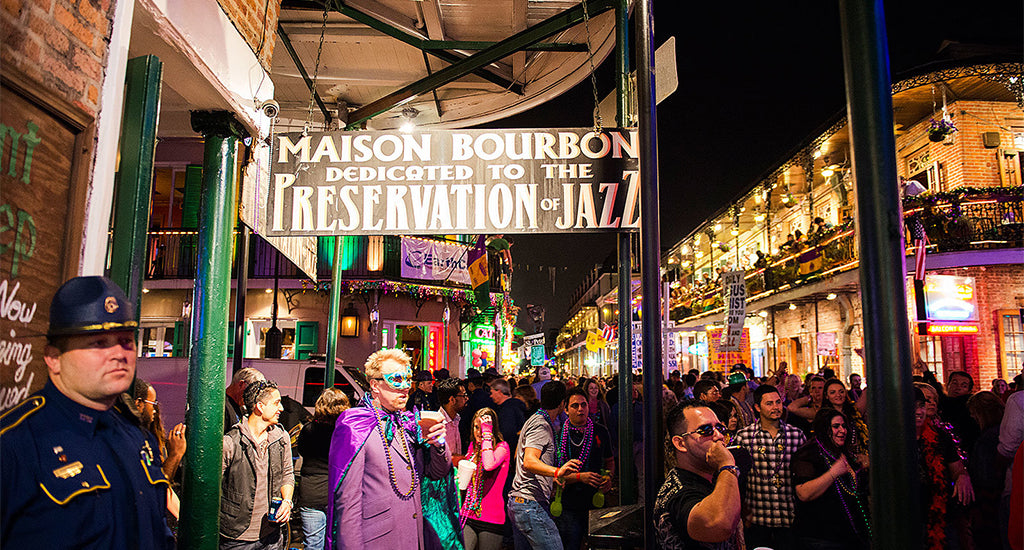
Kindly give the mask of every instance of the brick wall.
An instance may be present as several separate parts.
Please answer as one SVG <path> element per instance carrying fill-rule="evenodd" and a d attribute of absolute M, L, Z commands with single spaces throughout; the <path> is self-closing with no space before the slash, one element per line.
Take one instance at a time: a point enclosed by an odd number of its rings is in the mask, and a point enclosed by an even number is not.
<path fill-rule="evenodd" d="M 0 0 L 0 61 L 4 67 L 12 67 L 62 98 L 95 116 L 99 108 L 99 96 L 105 69 L 105 64 L 112 26 L 113 0 Z"/>
<path fill-rule="evenodd" d="M 1016 297 L 1024 296 L 1024 265 L 1017 264 L 936 270 L 928 272 L 950 275 L 974 277 L 977 285 L 976 292 L 980 322 L 979 333 L 975 336 L 964 337 L 964 347 L 966 370 L 974 376 L 977 389 L 989 389 L 992 378 L 1004 378 L 1008 380 L 1018 373 L 1020 366 L 1004 366 L 1001 359 L 1002 343 L 998 339 L 998 310 L 1017 310 Z"/>
<path fill-rule="evenodd" d="M 803 304 L 792 310 L 784 309 L 775 311 L 775 331 L 778 338 L 778 361 L 788 361 L 790 372 L 802 375 L 808 372 L 818 372 L 819 366 L 824 366 L 826 362 L 823 356 L 819 362 L 816 356 L 815 315 L 817 315 L 817 331 L 836 333 L 836 346 L 842 353 L 842 334 L 844 327 L 839 300 L 821 300 L 818 304 L 816 313 L 814 304 Z M 854 326 L 850 333 L 850 347 L 855 349 L 863 346 L 860 295 L 851 295 L 850 299 Z M 863 373 L 863 360 L 854 352 L 851 358 L 851 367 L 853 372 Z M 801 353 L 799 358 L 793 356 L 792 348 L 785 340 L 798 337 L 801 347 Z M 837 374 L 842 374 L 839 367 L 833 367 Z"/>
<path fill-rule="evenodd" d="M 914 125 L 904 134 L 897 137 L 898 175 L 909 178 L 906 159 L 927 150 L 931 153 L 931 160 L 940 162 L 943 166 L 945 179 L 943 189 L 947 190 L 963 186 L 988 186 L 1000 185 L 998 149 L 1013 147 L 1013 134 L 1010 128 L 1020 123 L 1024 114 L 1014 103 L 981 101 L 958 101 L 946 106 L 958 131 L 952 136 L 952 144 L 929 142 L 927 135 L 931 122 L 926 118 Z M 997 132 L 1000 137 L 1000 147 L 987 149 L 983 146 L 982 133 Z"/>
<path fill-rule="evenodd" d="M 257 55 L 264 69 L 270 70 L 272 56 L 276 39 L 281 0 L 216 0 L 242 36 Z"/>

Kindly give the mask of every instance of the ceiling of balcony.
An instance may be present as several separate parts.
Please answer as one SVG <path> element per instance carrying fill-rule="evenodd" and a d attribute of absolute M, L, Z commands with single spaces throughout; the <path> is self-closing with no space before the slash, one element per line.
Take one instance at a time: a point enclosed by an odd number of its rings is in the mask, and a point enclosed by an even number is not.
<path fill-rule="evenodd" d="M 275 47 L 271 73 L 281 112 L 276 130 L 301 129 L 310 118 L 314 129 L 321 128 L 325 117 L 316 104 L 310 117 L 311 92 L 302 71 L 312 80 L 316 74 L 316 90 L 328 110 L 335 118 L 340 107 L 355 112 L 405 86 L 410 85 L 478 52 L 486 44 L 467 45 L 468 41 L 493 43 L 504 40 L 549 18 L 580 6 L 579 0 L 346 0 L 334 3 L 324 25 L 322 5 L 316 0 L 283 0 L 280 16 L 280 30 Z M 412 114 L 417 126 L 465 127 L 503 118 L 536 106 L 568 90 L 589 75 L 588 35 L 595 66 L 614 49 L 614 11 L 590 14 L 589 25 L 581 22 L 542 39 L 545 49 L 516 52 L 430 91 L 420 92 L 367 122 L 369 129 L 395 129 Z M 322 31 L 324 44 L 318 53 Z"/>

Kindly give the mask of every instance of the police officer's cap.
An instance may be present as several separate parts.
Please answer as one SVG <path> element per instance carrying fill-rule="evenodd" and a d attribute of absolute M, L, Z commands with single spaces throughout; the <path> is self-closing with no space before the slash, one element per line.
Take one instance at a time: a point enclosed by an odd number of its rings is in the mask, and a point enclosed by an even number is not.
<path fill-rule="evenodd" d="M 95 276 L 74 277 L 61 286 L 56 293 L 50 307 L 50 322 L 47 336 L 51 338 L 55 337 L 114 331 L 136 330 L 138 325 L 134 315 L 134 309 L 124 293 L 115 283 L 106 277 Z"/>
<path fill-rule="evenodd" d="M 430 371 L 422 370 L 413 373 L 413 381 L 418 382 L 433 381 L 434 377 Z"/>

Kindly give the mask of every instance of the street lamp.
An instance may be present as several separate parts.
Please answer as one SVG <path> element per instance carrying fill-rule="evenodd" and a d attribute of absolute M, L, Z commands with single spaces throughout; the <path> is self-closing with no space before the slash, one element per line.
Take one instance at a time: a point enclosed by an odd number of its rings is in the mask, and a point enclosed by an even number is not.
<path fill-rule="evenodd" d="M 357 337 L 359 334 L 359 316 L 358 312 L 351 301 L 342 313 L 340 324 L 340 336 L 345 337 Z"/>

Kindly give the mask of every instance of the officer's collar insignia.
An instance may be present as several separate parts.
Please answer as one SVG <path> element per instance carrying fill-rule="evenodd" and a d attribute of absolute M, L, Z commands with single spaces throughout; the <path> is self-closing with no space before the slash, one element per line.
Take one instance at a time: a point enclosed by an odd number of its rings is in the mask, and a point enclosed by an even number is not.
<path fill-rule="evenodd" d="M 104 308 L 107 313 L 112 314 L 118 310 L 119 306 L 115 297 L 113 296 L 107 296 L 104 301 Z"/>
<path fill-rule="evenodd" d="M 146 466 L 150 466 L 153 461 L 153 451 L 150 445 L 148 440 L 144 442 L 143 448 L 140 452 L 141 457 Z"/>
<path fill-rule="evenodd" d="M 80 413 L 79 417 L 81 421 L 89 423 L 93 423 L 93 417 L 85 414 L 86 413 Z"/>
<path fill-rule="evenodd" d="M 53 470 L 55 477 L 62 479 L 67 479 L 76 476 L 81 473 L 83 469 L 83 464 L 79 461 L 77 461 Z"/>

